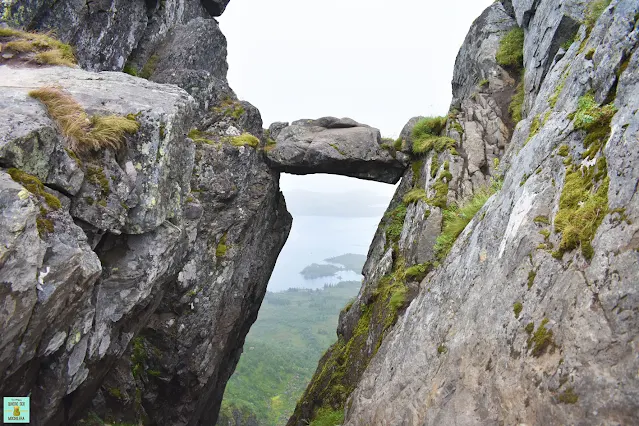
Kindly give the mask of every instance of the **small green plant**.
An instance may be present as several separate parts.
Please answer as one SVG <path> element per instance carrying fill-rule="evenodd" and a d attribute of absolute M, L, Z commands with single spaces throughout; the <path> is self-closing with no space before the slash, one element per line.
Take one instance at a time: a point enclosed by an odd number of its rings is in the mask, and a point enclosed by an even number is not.
<path fill-rule="evenodd" d="M 613 104 L 609 104 L 601 106 L 596 102 L 592 93 L 589 93 L 580 98 L 578 102 L 578 108 L 574 115 L 574 128 L 577 130 L 585 130 L 587 135 L 584 141 L 584 147 L 588 149 L 582 154 L 582 158 L 593 159 L 607 141 L 610 135 L 610 122 L 618 110 Z"/>
<path fill-rule="evenodd" d="M 394 145 L 393 145 L 396 151 L 401 151 L 401 150 L 403 146 L 403 139 L 400 137 L 399 137 L 394 141 Z"/>
<path fill-rule="evenodd" d="M 557 154 L 562 157 L 566 157 L 570 154 L 570 150 L 569 146 L 564 144 L 559 147 Z"/>
<path fill-rule="evenodd" d="M 420 120 L 415 126 L 412 131 L 413 145 L 413 154 L 420 155 L 426 153 L 434 149 L 438 152 L 448 149 L 454 148 L 456 141 L 451 138 L 440 136 L 446 125 L 447 117 L 427 117 Z"/>
<path fill-rule="evenodd" d="M 556 86 L 555 90 L 549 99 L 549 104 L 551 108 L 555 108 L 557 102 L 565 86 L 568 74 L 566 72 L 562 77 L 561 82 Z"/>
<path fill-rule="evenodd" d="M 407 280 L 420 282 L 425 278 L 428 273 L 432 270 L 432 264 L 433 263 L 429 262 L 424 263 L 412 266 L 406 269 L 405 273 L 405 277 Z"/>
<path fill-rule="evenodd" d="M 596 0 L 589 3 L 584 24 L 585 22 L 587 34 L 589 35 L 596 23 L 598 19 L 610 4 L 612 0 Z"/>
<path fill-rule="evenodd" d="M 531 289 L 534 283 L 534 281 L 536 277 L 536 272 L 533 270 L 531 270 L 528 275 L 527 285 L 529 290 Z"/>
<path fill-rule="evenodd" d="M 218 258 L 224 258 L 227 252 L 227 234 L 225 233 L 220 240 L 216 247 L 216 257 Z"/>
<path fill-rule="evenodd" d="M 509 105 L 509 112 L 514 122 L 517 123 L 521 121 L 523 116 L 522 110 L 525 97 L 524 83 L 523 79 L 517 86 L 514 94 Z"/>
<path fill-rule="evenodd" d="M 495 191 L 491 188 L 484 188 L 479 190 L 469 199 L 459 205 L 453 205 L 443 211 L 443 219 L 442 232 L 437 238 L 436 243 L 434 248 L 436 256 L 439 260 L 444 259 L 450 251 L 457 238 L 479 210 L 483 207 L 486 202 Z"/>
<path fill-rule="evenodd" d="M 108 389 L 108 393 L 112 396 L 118 399 L 123 400 L 124 398 L 122 393 L 120 389 L 116 387 L 112 388 L 110 388 Z"/>
<path fill-rule="evenodd" d="M 231 138 L 231 144 L 235 146 L 249 146 L 254 148 L 258 147 L 259 143 L 259 139 L 251 134 L 249 133 L 243 133 L 242 135 Z"/>
<path fill-rule="evenodd" d="M 536 217 L 533 219 L 534 223 L 548 225 L 550 224 L 550 221 L 548 217 L 546 216 L 540 215 Z"/>
<path fill-rule="evenodd" d="M 490 83 L 488 79 L 484 79 L 479 82 L 479 87 L 483 89 L 488 88 Z"/>
<path fill-rule="evenodd" d="M 190 130 L 187 136 L 191 139 L 196 143 L 203 144 L 207 144 L 211 145 L 215 143 L 214 141 L 210 139 L 212 136 L 205 132 L 203 132 L 195 128 Z"/>
<path fill-rule="evenodd" d="M 571 387 L 570 387 L 560 394 L 557 398 L 558 401 L 565 404 L 574 404 L 578 402 L 579 397 L 574 392 L 573 388 Z"/>
<path fill-rule="evenodd" d="M 160 58 L 158 54 L 153 54 L 147 61 L 139 73 L 139 77 L 146 79 L 149 79 L 154 73 L 157 67 Z"/>
<path fill-rule="evenodd" d="M 417 185 L 421 178 L 421 170 L 424 164 L 423 160 L 416 160 L 411 163 L 411 167 L 413 174 L 413 185 Z"/>
<path fill-rule="evenodd" d="M 405 195 L 403 199 L 404 204 L 410 204 L 415 203 L 421 200 L 425 201 L 429 200 L 428 199 L 427 195 L 424 189 L 420 188 L 414 188 Z"/>
<path fill-rule="evenodd" d="M 407 211 L 406 208 L 406 204 L 401 203 L 390 212 L 386 213 L 385 217 L 389 220 L 385 233 L 386 235 L 387 245 L 398 241 L 401 235 L 402 230 Z"/>
<path fill-rule="evenodd" d="M 133 76 L 138 76 L 138 71 L 136 67 L 132 64 L 127 62 L 123 68 L 122 72 L 126 73 Z"/>
<path fill-rule="evenodd" d="M 546 349 L 553 343 L 553 331 L 545 328 L 549 321 L 547 318 L 544 318 L 541 323 L 537 329 L 529 338 L 527 342 L 527 345 L 530 350 L 532 347 L 532 356 L 538 357 L 543 354 Z M 528 325 L 527 328 L 528 331 Z"/>
<path fill-rule="evenodd" d="M 523 308 L 523 304 L 522 303 L 518 301 L 513 306 L 513 311 L 516 318 L 519 318 L 519 316 Z"/>
<path fill-rule="evenodd" d="M 392 310 L 396 311 L 405 305 L 406 299 L 407 289 L 405 285 L 399 285 L 394 288 L 389 301 L 389 305 Z"/>
<path fill-rule="evenodd" d="M 147 357 L 146 350 L 144 346 L 144 340 L 140 335 L 132 340 L 132 348 L 131 363 L 132 375 L 136 378 L 140 377 L 144 370 L 144 364 Z"/>
<path fill-rule="evenodd" d="M 539 114 L 533 118 L 530 128 L 530 132 L 528 137 L 526 143 L 532 139 L 533 137 L 537 135 L 541 127 L 541 123 Z"/>
<path fill-rule="evenodd" d="M 524 34 L 523 29 L 516 27 L 509 31 L 500 41 L 499 47 L 496 56 L 497 63 L 502 66 L 520 69 L 523 67 L 523 56 Z"/>
<path fill-rule="evenodd" d="M 344 420 L 344 414 L 343 410 L 333 410 L 332 408 L 322 407 L 316 412 L 314 419 L 309 426 L 332 426 L 341 425 Z"/>
<path fill-rule="evenodd" d="M 444 354 L 448 352 L 448 350 L 446 346 L 442 344 L 438 346 L 437 351 L 439 355 Z"/>

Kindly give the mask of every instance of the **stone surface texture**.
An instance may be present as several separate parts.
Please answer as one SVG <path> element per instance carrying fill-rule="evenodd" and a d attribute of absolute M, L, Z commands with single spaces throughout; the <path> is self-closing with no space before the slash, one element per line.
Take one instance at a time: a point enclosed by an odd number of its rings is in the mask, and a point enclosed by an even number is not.
<path fill-rule="evenodd" d="M 453 96 L 446 134 L 456 140 L 457 156 L 447 152 L 425 156 L 406 172 L 373 241 L 364 270 L 365 282 L 354 305 L 340 314 L 337 343 L 326 353 L 288 425 L 303 425 L 317 417 L 319 408 L 345 411 L 344 425 L 539 424 L 633 424 L 638 422 L 637 307 L 639 303 L 636 282 L 639 271 L 639 212 L 637 155 L 639 61 L 637 20 L 639 5 L 636 1 L 613 0 L 590 30 L 583 24 L 590 1 L 509 1 L 495 2 L 473 24 L 458 56 L 453 79 Z M 405 214 L 400 215 L 401 236 L 389 232 L 404 195 L 417 185 L 431 197 L 433 163 L 439 167 L 449 160 L 448 202 L 461 201 L 492 182 L 501 182 L 501 187 L 468 224 L 445 259 L 430 265 L 431 271 L 417 284 L 406 278 L 407 297 L 391 327 L 384 324 L 389 301 L 385 290 L 389 277 L 397 273 L 399 260 L 407 266 L 432 260 L 433 237 L 441 233 L 441 213 L 424 198 L 405 206 Z M 607 161 L 608 204 L 592 241 L 593 253 L 589 259 L 578 248 L 553 257 L 562 237 L 555 222 L 563 192 L 571 189 L 566 177 L 572 166 L 584 174 L 600 157 Z M 580 98 L 590 92 L 599 104 L 613 103 L 617 110 L 610 125 L 610 134 L 592 160 L 584 157 L 586 132 L 575 128 L 575 116 Z M 524 72 L 499 67 L 494 58 L 502 36 L 517 25 L 524 29 Z M 525 83 L 524 120 L 514 124 L 507 110 L 516 86 L 522 79 Z M 534 338 L 542 327 L 548 345 L 536 351 Z M 402 132 L 405 148 L 416 120 L 412 119 Z"/>
<path fill-rule="evenodd" d="M 505 176 L 502 189 L 492 197 L 459 238 L 446 260 L 420 283 L 420 291 L 379 348 L 348 401 L 345 425 L 386 424 L 418 425 L 459 424 L 629 424 L 638 423 L 637 305 L 639 215 L 637 154 L 638 63 L 636 19 L 639 7 L 636 1 L 612 0 L 588 36 L 583 25 L 569 49 L 555 49 L 565 42 L 563 32 L 571 19 L 584 17 L 584 1 L 513 2 L 516 20 L 525 28 L 526 95 L 527 117 L 518 124 L 501 163 Z M 569 114 L 578 109 L 578 98 L 592 90 L 598 102 L 612 101 L 618 110 L 611 122 L 611 135 L 600 154 L 607 159 L 610 187 L 608 193 L 609 209 L 593 240 L 594 254 L 590 261 L 576 249 L 557 259 L 539 245 L 548 243 L 539 231 L 550 230 L 550 243 L 559 246 L 554 220 L 565 183 L 566 168 L 557 148 L 566 144 L 576 165 L 589 165 L 581 157 L 585 132 L 576 130 Z M 546 328 L 552 332 L 552 343 L 539 355 L 528 342 L 527 324 L 534 323 L 536 331 L 546 318 Z M 535 117 L 546 117 L 538 133 L 529 140 L 529 129 Z M 542 215 L 551 219 L 548 225 L 534 220 Z M 548 101 L 558 90 L 560 94 L 554 106 Z M 513 306 L 522 303 L 521 313 L 514 315 Z M 586 59 L 591 48 L 595 50 L 592 59 Z"/>
<path fill-rule="evenodd" d="M 324 117 L 316 120 L 299 120 L 282 129 L 276 122 L 272 134 L 276 143 L 275 147 L 268 151 L 268 158 L 272 167 L 277 170 L 294 174 L 329 173 L 396 184 L 406 168 L 405 156 L 400 153 L 398 158 L 393 157 L 390 152 L 382 147 L 382 140 L 379 130 L 359 123 L 349 118 Z"/>
<path fill-rule="evenodd" d="M 474 22 L 457 57 L 452 84 L 453 98 L 442 137 L 450 138 L 442 149 L 414 155 L 411 131 L 421 117 L 410 119 L 397 142 L 382 140 L 378 130 L 343 117 L 274 124 L 265 132 L 258 109 L 238 99 L 227 84 L 226 40 L 213 17 L 223 13 L 227 0 L 96 0 L 6 0 L 0 3 L 1 22 L 27 29 L 52 30 L 77 49 L 79 68 L 0 66 L 0 392 L 4 395 L 31 395 L 34 426 L 89 425 L 97 418 L 110 424 L 215 425 L 224 389 L 239 359 L 246 334 L 255 320 L 276 260 L 291 228 L 291 218 L 279 189 L 279 173 L 331 173 L 384 182 L 400 182 L 369 249 L 362 289 L 353 304 L 339 314 L 338 341 L 327 351 L 288 425 L 308 425 L 322 409 L 345 412 L 344 425 L 535 424 L 639 424 L 638 292 L 639 262 L 639 117 L 638 1 L 612 0 L 592 26 L 587 26 L 588 0 L 503 0 L 494 3 Z M 130 115 L 141 127 L 118 148 L 74 154 L 60 126 L 28 91 L 53 84 L 67 92 L 91 115 Z M 557 217 L 577 178 L 592 179 L 590 189 L 607 188 L 607 204 L 586 218 L 597 226 L 591 244 L 558 252 L 563 236 Z M 455 206 L 488 189 L 495 192 L 458 237 L 449 254 L 442 256 L 437 238 Z M 585 98 L 615 111 L 598 149 L 585 151 L 593 136 L 576 125 Z M 494 58 L 504 34 L 519 25 L 525 32 L 522 69 L 501 68 Z M 524 82 L 523 119 L 516 124 L 508 110 L 519 82 Z M 241 413 L 229 413 L 219 424 L 237 424 Z M 237 143 L 243 133 L 253 134 L 252 144 Z"/>

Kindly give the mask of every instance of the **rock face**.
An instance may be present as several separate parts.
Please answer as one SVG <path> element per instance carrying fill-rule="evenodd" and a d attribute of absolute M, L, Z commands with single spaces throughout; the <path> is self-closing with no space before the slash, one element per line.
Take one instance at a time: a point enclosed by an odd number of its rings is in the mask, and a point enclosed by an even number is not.
<path fill-rule="evenodd" d="M 391 154 L 390 149 L 384 148 L 379 130 L 360 124 L 349 118 L 324 117 L 316 120 L 299 120 L 286 127 L 275 126 L 275 146 L 268 151 L 268 158 L 272 167 L 276 170 L 294 174 L 325 173 L 335 174 L 390 183 L 397 183 L 406 168 L 406 157 L 400 153 L 397 159 Z"/>
<path fill-rule="evenodd" d="M 82 68 L 0 66 L 0 363 L 2 395 L 31 395 L 33 425 L 50 426 L 99 422 L 174 425 L 215 425 L 224 388 L 239 358 L 246 333 L 256 317 L 273 267 L 292 222 L 279 189 L 279 172 L 337 174 L 387 182 L 402 180 L 370 247 L 362 289 L 355 302 L 341 313 L 337 341 L 327 352 L 288 425 L 300 425 L 345 412 L 345 425 L 429 424 L 638 424 L 637 293 L 635 280 L 639 273 L 639 151 L 636 146 L 639 130 L 637 1 L 587 2 L 575 0 L 502 1 L 492 4 L 472 26 L 456 61 L 451 109 L 432 149 L 415 154 L 412 130 L 420 119 L 411 119 L 396 142 L 382 140 L 377 130 L 348 119 L 326 118 L 274 124 L 264 135 L 259 111 L 248 102 L 239 102 L 226 82 L 226 41 L 212 17 L 222 13 L 228 1 L 32 1 L 12 0 L 1 3 L 2 21 L 29 29 L 51 29 L 76 47 Z M 120 148 L 73 153 L 73 129 L 57 120 L 28 91 L 53 84 L 70 95 L 90 118 L 114 116 L 138 123 Z M 524 31 L 521 66 L 498 65 L 495 57 L 507 34 L 519 27 Z M 222 423 L 238 423 L 239 413 L 225 413 Z M 514 113 L 512 100 L 520 99 L 522 120 Z M 151 81 L 120 73 L 124 68 Z"/>
<path fill-rule="evenodd" d="M 278 175 L 267 167 L 261 152 L 252 147 L 193 141 L 185 136 L 194 125 L 198 103 L 178 86 L 157 84 L 121 73 L 96 73 L 61 67 L 29 69 L 0 66 L 2 135 L 0 146 L 3 248 L 0 275 L 3 284 L 3 331 L 0 343 L 4 395 L 32 394 L 34 425 L 67 424 L 83 416 L 88 405 L 93 415 L 130 422 L 145 418 L 156 424 L 214 424 L 224 388 L 238 360 L 245 334 L 254 321 L 276 259 L 292 223 L 278 188 Z M 28 95 L 30 90 L 55 84 L 72 96 L 89 115 L 134 116 L 140 127 L 120 151 L 75 154 L 42 104 Z M 215 124 L 207 131 L 228 134 L 227 129 L 261 128 L 260 114 L 226 118 L 223 112 L 209 119 Z"/>
<path fill-rule="evenodd" d="M 492 4 L 473 25 L 458 56 L 453 81 L 453 102 L 445 133 L 456 141 L 456 155 L 430 153 L 407 170 L 369 251 L 364 284 L 356 302 L 339 316 L 338 341 L 327 353 L 288 425 L 298 425 L 344 409 L 344 425 L 535 424 L 631 424 L 638 423 L 636 342 L 638 338 L 636 278 L 639 274 L 639 214 L 637 154 L 639 62 L 637 28 L 638 2 L 626 0 L 603 2 L 513 0 Z M 441 256 L 442 215 L 451 217 L 450 209 L 433 206 L 431 192 L 437 189 L 437 176 L 428 165 L 442 167 L 442 161 L 449 164 L 447 201 L 468 205 L 464 200 L 493 182 L 493 194 L 459 235 L 449 253 Z M 524 30 L 523 59 L 525 70 L 505 69 L 496 63 L 495 54 L 505 33 L 517 26 Z M 515 124 L 507 109 L 519 80 L 524 80 L 523 120 Z M 415 185 L 426 189 L 426 198 L 402 197 Z M 388 320 L 394 294 L 400 303 L 395 316 Z M 424 268 L 417 276 L 408 266 L 418 263 Z"/>

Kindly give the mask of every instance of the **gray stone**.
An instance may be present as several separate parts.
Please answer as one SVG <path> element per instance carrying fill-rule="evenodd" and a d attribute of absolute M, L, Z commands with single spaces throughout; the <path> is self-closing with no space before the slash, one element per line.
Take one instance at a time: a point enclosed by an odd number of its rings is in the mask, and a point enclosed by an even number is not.
<path fill-rule="evenodd" d="M 271 137 L 274 141 L 283 129 L 289 126 L 289 122 L 275 122 L 270 125 L 268 130 L 269 130 L 270 137 Z"/>
<path fill-rule="evenodd" d="M 180 222 L 182 213 L 181 201 L 189 191 L 189 171 L 192 167 L 194 151 L 193 144 L 185 142 L 184 136 L 190 128 L 194 107 L 193 99 L 181 89 L 173 86 L 164 86 L 120 73 L 107 73 L 95 74 L 79 70 L 59 67 L 24 70 L 0 65 L 0 89 L 10 94 L 5 99 L 12 102 L 12 109 L 3 109 L 7 131 L 3 134 L 0 162 L 7 166 L 23 168 L 41 178 L 48 184 L 74 195 L 72 205 L 72 215 L 99 228 L 117 232 L 142 233 L 155 228 L 168 219 Z M 64 150 L 65 142 L 54 131 L 55 126 L 47 116 L 45 107 L 27 94 L 30 90 L 55 83 L 66 90 L 91 114 L 135 114 L 141 126 L 137 133 L 127 138 L 128 149 L 118 161 L 110 152 L 103 153 L 100 158 L 86 158 L 83 166 L 104 175 L 109 185 L 108 192 L 90 178 L 81 179 L 83 173 L 79 166 Z M 61 167 L 49 161 L 54 150 L 63 161 Z M 129 163 L 129 174 L 125 169 Z"/>
<path fill-rule="evenodd" d="M 296 174 L 321 173 L 330 173 L 390 183 L 398 182 L 407 164 L 391 156 L 389 152 L 381 147 L 381 136 L 379 130 L 360 124 L 349 118 L 338 119 L 333 117 L 325 117 L 317 120 L 299 120 L 284 128 L 277 134 L 275 147 L 268 151 L 267 155 L 272 167 L 279 171 Z"/>
<path fill-rule="evenodd" d="M 639 274 L 637 253 L 639 228 L 636 222 L 639 213 L 637 151 L 628 147 L 637 131 L 638 44 L 631 24 L 639 9 L 636 1 L 614 1 L 595 26 L 583 52 L 577 42 L 559 57 L 552 53 L 554 42 L 530 42 L 559 33 L 565 10 L 579 17 L 583 12 L 583 2 L 528 2 L 512 1 L 520 23 L 527 26 L 525 57 L 539 57 L 539 67 L 527 67 L 526 80 L 536 84 L 529 94 L 529 118 L 518 124 L 502 161 L 505 177 L 502 189 L 492 197 L 459 237 L 444 263 L 423 281 L 419 293 L 381 345 L 347 404 L 346 425 L 379 424 L 554 424 L 637 423 L 637 361 L 630 353 L 638 328 L 636 316 L 627 312 L 639 304 L 634 281 Z M 612 98 L 618 110 L 611 124 L 612 133 L 603 150 L 607 163 L 609 209 L 593 240 L 594 256 L 589 261 L 576 249 L 556 260 L 544 247 L 551 242 L 557 248 L 560 236 L 552 232 L 547 240 L 539 231 L 556 231 L 552 223 L 564 185 L 566 167 L 556 148 L 567 145 L 576 163 L 589 164 L 581 159 L 585 132 L 574 131 L 568 115 L 576 109 L 579 97 L 592 89 L 600 101 Z M 532 322 L 536 331 L 546 319 L 545 327 L 552 332 L 552 345 L 536 354 L 524 327 Z M 545 117 L 536 136 L 528 138 L 533 117 Z M 627 52 L 628 68 L 617 78 L 623 52 Z M 596 48 L 595 69 L 585 57 L 589 48 Z M 554 109 L 547 100 L 563 86 Z M 534 220 L 543 215 L 552 221 L 548 226 Z M 523 304 L 519 316 L 512 311 L 516 302 Z M 548 63 L 540 58 L 556 57 Z M 623 209 L 622 218 L 614 209 Z"/>

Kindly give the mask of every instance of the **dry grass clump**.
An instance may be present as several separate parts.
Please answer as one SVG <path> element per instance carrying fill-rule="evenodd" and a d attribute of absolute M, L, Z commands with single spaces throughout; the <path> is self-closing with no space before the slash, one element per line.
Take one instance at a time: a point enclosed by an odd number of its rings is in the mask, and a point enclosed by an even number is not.
<path fill-rule="evenodd" d="M 1 50 L 9 49 L 17 53 L 33 53 L 35 61 L 40 64 L 59 65 L 73 67 L 77 64 L 71 45 L 63 43 L 47 34 L 33 33 L 11 28 L 0 28 L 0 38 L 10 38 L 11 40 L 1 45 Z"/>
<path fill-rule="evenodd" d="M 79 152 L 95 151 L 106 148 L 118 149 L 122 147 L 126 133 L 133 134 L 139 129 L 139 123 L 132 118 L 112 115 L 106 116 L 95 115 L 90 117 L 80 105 L 67 93 L 58 88 L 52 87 L 44 87 L 30 91 L 28 95 L 39 100 L 47 107 L 49 114 L 58 124 L 62 133 L 69 138 L 71 150 Z"/>

